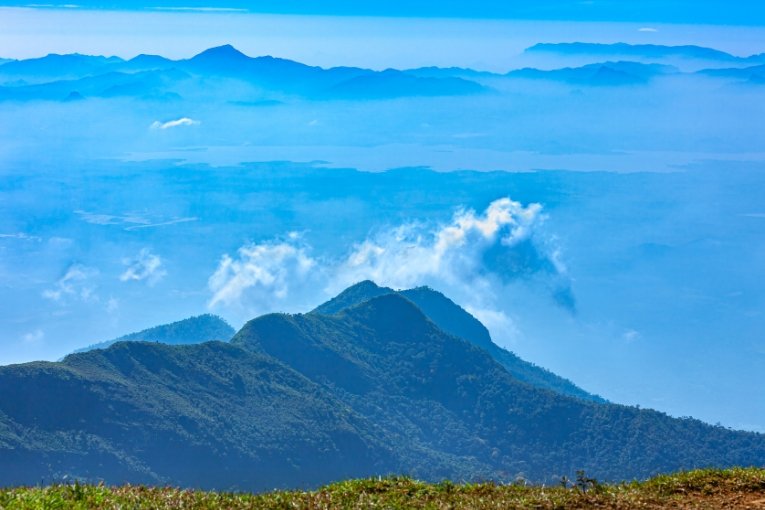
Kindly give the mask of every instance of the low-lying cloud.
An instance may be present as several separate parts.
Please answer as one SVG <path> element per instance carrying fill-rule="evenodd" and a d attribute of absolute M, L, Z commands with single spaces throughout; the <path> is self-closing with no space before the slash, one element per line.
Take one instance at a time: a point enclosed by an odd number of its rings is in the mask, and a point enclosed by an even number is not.
<path fill-rule="evenodd" d="M 162 259 L 148 248 L 144 248 L 135 256 L 122 259 L 123 265 L 127 266 L 124 272 L 119 276 L 120 281 L 127 282 L 133 281 L 140 282 L 144 281 L 150 285 L 154 285 L 167 274 L 163 267 Z"/>
<path fill-rule="evenodd" d="M 42 296 L 45 298 L 55 302 L 61 303 L 67 300 L 73 300 L 86 302 L 99 300 L 96 294 L 96 285 L 94 281 L 99 275 L 98 271 L 94 268 L 75 263 L 69 266 L 64 274 L 55 284 L 52 288 L 43 291 Z"/>
<path fill-rule="evenodd" d="M 195 120 L 187 117 L 183 117 L 178 119 L 164 122 L 159 121 L 155 121 L 149 126 L 153 130 L 165 130 L 179 127 L 200 125 L 200 121 Z"/>
<path fill-rule="evenodd" d="M 379 284 L 397 289 L 428 285 L 445 293 L 497 328 L 514 329 L 512 319 L 503 311 L 501 294 L 517 280 L 536 285 L 548 293 L 552 301 L 572 312 L 575 306 L 569 278 L 559 252 L 542 228 L 545 217 L 540 204 L 525 205 L 507 198 L 500 198 L 479 213 L 470 209 L 457 209 L 449 222 L 437 223 L 410 222 L 379 229 L 338 256 L 315 255 L 311 246 L 298 234 L 243 246 L 233 255 L 225 254 L 208 282 L 212 296 L 208 304 L 210 308 L 236 309 L 252 315 L 274 311 L 304 311 L 356 282 L 369 279 Z"/>
<path fill-rule="evenodd" d="M 234 258 L 227 254 L 223 256 L 216 271 L 210 278 L 208 284 L 213 295 L 209 303 L 210 308 L 220 305 L 229 306 L 237 306 L 242 304 L 244 300 L 254 301 L 255 305 L 259 307 L 269 303 L 274 304 L 285 301 L 295 288 L 303 288 L 308 281 L 312 279 L 312 272 L 318 264 L 308 253 L 308 247 L 302 244 L 299 234 L 291 233 L 286 239 L 259 243 L 253 243 L 240 247 Z"/>

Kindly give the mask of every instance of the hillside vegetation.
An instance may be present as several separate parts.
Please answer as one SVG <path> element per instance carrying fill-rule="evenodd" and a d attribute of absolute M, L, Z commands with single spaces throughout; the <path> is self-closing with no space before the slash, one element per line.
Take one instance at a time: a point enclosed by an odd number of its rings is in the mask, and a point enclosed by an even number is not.
<path fill-rule="evenodd" d="M 428 287 L 421 287 L 398 291 L 385 287 L 380 287 L 368 280 L 353 285 L 334 298 L 316 308 L 312 313 L 327 314 L 336 314 L 376 297 L 391 294 L 398 294 L 413 302 L 421 311 L 443 331 L 467 341 L 484 350 L 517 379 L 536 387 L 550 390 L 561 394 L 601 403 L 605 400 L 580 388 L 568 380 L 523 359 L 494 343 L 487 328 L 476 318 L 443 294 Z"/>
<path fill-rule="evenodd" d="M 243 491 L 313 488 L 338 480 L 404 474 L 428 481 L 450 480 L 511 482 L 520 478 L 550 485 L 581 470 L 601 480 L 632 480 L 683 469 L 765 465 L 765 436 L 711 426 L 692 419 L 675 419 L 659 412 L 574 398 L 521 381 L 484 349 L 442 330 L 405 296 L 395 293 L 378 296 L 334 314 L 269 314 L 250 321 L 229 341 L 177 346 L 143 342 L 119 342 L 106 349 L 70 355 L 62 363 L 31 363 L 0 368 L 0 485 L 26 485 L 71 479 L 112 484 L 132 483 Z"/>
<path fill-rule="evenodd" d="M 765 507 L 765 469 L 734 469 L 724 471 L 704 470 L 657 477 L 645 482 L 613 485 L 600 484 L 584 476 L 570 484 L 551 487 L 486 484 L 455 484 L 448 482 L 429 484 L 406 478 L 368 479 L 339 482 L 311 492 L 300 491 L 272 492 L 261 494 L 205 492 L 170 488 L 150 488 L 139 486 L 107 487 L 103 486 L 61 485 L 43 488 L 25 488 L 0 491 L 0 509 L 35 510 L 49 508 L 97 509 L 137 508 L 170 509 L 363 509 L 369 508 L 402 509 L 555 509 L 559 510 L 595 508 L 607 509 L 722 508 L 756 509 Z"/>
<path fill-rule="evenodd" d="M 88 351 L 96 349 L 104 349 L 118 342 L 127 341 L 137 341 L 154 342 L 175 345 L 201 343 L 211 341 L 228 341 L 235 334 L 235 330 L 220 317 L 209 314 L 205 314 L 171 323 L 153 327 L 137 332 L 125 335 L 115 339 L 98 343 L 75 351 L 75 353 Z"/>

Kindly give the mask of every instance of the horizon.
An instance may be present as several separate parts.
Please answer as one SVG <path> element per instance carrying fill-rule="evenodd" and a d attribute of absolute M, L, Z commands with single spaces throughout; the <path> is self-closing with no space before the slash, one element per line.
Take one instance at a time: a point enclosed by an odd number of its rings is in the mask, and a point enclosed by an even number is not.
<path fill-rule="evenodd" d="M 434 65 L 441 67 L 462 67 L 497 72 L 506 72 L 524 65 L 523 50 L 537 43 L 586 42 L 700 46 L 711 47 L 742 57 L 765 52 L 765 27 L 758 25 L 741 26 L 592 21 L 567 22 L 500 19 L 430 18 L 403 17 L 399 18 L 229 12 L 146 11 L 134 10 L 121 11 L 77 9 L 0 7 L 0 46 L 11 50 L 1 58 L 38 58 L 53 53 L 64 54 L 75 53 L 132 58 L 140 54 L 157 54 L 174 59 L 189 58 L 209 48 L 229 43 L 250 56 L 270 55 L 321 67 L 352 66 L 381 70 L 390 67 L 401 69 Z M 141 38 L 132 37 L 132 26 L 141 26 Z M 224 39 L 218 34 L 226 31 Z"/>

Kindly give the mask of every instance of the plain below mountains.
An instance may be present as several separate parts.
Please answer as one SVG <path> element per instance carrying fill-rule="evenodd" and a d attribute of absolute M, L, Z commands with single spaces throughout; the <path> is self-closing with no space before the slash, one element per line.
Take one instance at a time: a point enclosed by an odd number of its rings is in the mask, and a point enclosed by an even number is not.
<path fill-rule="evenodd" d="M 658 412 L 574 397 L 521 380 L 521 374 L 497 359 L 481 326 L 456 311 L 455 303 L 427 288 L 396 292 L 363 281 L 309 314 L 269 314 L 248 322 L 230 341 L 184 345 L 123 341 L 104 348 L 71 355 L 58 363 L 41 362 L 0 367 L 0 485 L 32 484 L 71 477 L 92 481 L 168 484 L 192 487 L 256 490 L 313 486 L 338 479 L 400 473 L 430 480 L 477 480 L 554 482 L 581 469 L 599 479 L 619 480 L 646 477 L 656 473 L 705 466 L 764 465 L 765 436 L 711 426 L 692 419 L 675 419 Z"/>

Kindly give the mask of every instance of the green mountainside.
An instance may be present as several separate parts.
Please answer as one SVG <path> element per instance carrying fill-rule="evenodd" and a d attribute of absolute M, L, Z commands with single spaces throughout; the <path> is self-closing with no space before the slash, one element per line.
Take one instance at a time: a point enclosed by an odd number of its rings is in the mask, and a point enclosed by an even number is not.
<path fill-rule="evenodd" d="M 215 340 L 222 341 L 229 341 L 236 331 L 220 317 L 209 314 L 202 315 L 193 317 L 122 336 L 116 339 L 102 342 L 74 351 L 76 352 L 84 352 L 95 349 L 104 349 L 115 343 L 123 341 L 138 341 L 155 342 L 173 345 L 202 343 Z"/>
<path fill-rule="evenodd" d="M 657 473 L 706 466 L 761 465 L 765 462 L 765 435 L 732 431 L 690 419 L 675 419 L 658 412 L 568 397 L 521 382 L 484 350 L 440 329 L 409 298 L 386 293 L 336 314 L 269 314 L 248 322 L 230 341 L 183 345 L 121 341 L 105 349 L 69 355 L 61 363 L 40 362 L 0 367 L 0 485 L 32 484 L 75 478 L 92 482 L 166 484 L 200 488 L 263 490 L 281 487 L 312 487 L 340 479 L 397 474 L 435 481 L 444 479 L 511 481 L 520 478 L 553 484 L 581 469 L 601 480 L 644 478 Z"/>
<path fill-rule="evenodd" d="M 516 378 L 533 386 L 550 390 L 566 395 L 597 402 L 606 402 L 601 397 L 588 393 L 568 380 L 522 359 L 513 353 L 495 344 L 485 326 L 467 311 L 439 292 L 427 287 L 420 287 L 397 292 L 417 305 L 429 319 L 433 321 L 443 331 L 468 341 L 486 351 Z M 311 313 L 334 314 L 378 296 L 396 293 L 394 289 L 378 286 L 372 281 L 363 281 L 350 287 L 329 301 L 319 306 Z"/>

